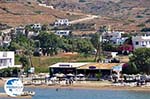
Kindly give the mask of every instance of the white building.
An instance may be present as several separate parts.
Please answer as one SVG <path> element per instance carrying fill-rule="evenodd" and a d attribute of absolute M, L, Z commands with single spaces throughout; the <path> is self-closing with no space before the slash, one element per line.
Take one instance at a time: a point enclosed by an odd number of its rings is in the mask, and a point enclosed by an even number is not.
<path fill-rule="evenodd" d="M 81 66 L 84 65 L 85 65 L 89 63 L 70 63 L 64 62 L 61 62 L 54 64 L 48 67 L 53 68 L 76 68 Z"/>
<path fill-rule="evenodd" d="M 21 27 L 16 27 L 15 30 L 15 34 L 24 34 L 25 36 L 25 27 L 23 27 L 19 26 Z"/>
<path fill-rule="evenodd" d="M 61 36 L 68 36 L 70 34 L 70 30 L 57 30 L 55 34 Z"/>
<path fill-rule="evenodd" d="M 38 36 L 39 35 L 39 31 L 35 32 L 33 31 L 29 31 L 28 34 L 28 38 L 31 38 L 33 36 Z"/>
<path fill-rule="evenodd" d="M 150 35 L 146 35 L 142 36 L 134 36 L 132 37 L 132 41 L 134 49 L 141 48 L 150 48 Z"/>
<path fill-rule="evenodd" d="M 8 51 L 2 51 L 4 52 L 0 52 L 0 69 L 11 67 L 21 67 L 21 65 L 15 65 L 15 64 L 14 60 L 15 62 L 14 58 L 15 58 L 14 52 Z"/>
<path fill-rule="evenodd" d="M 55 8 L 52 6 L 47 6 L 49 5 L 39 3 L 39 7 L 40 6 L 48 8 L 53 9 Z"/>
<path fill-rule="evenodd" d="M 33 29 L 37 30 L 41 30 L 42 28 L 41 24 L 39 22 L 38 24 L 34 24 L 30 27 Z"/>
<path fill-rule="evenodd" d="M 12 38 L 11 40 L 11 36 L 10 36 L 6 34 L 7 35 L 4 35 L 0 36 L 0 46 L 4 47 L 8 47 L 10 45 Z"/>
<path fill-rule="evenodd" d="M 117 45 L 123 44 L 124 43 L 127 38 L 128 40 L 128 37 L 122 38 L 122 34 L 124 34 L 124 32 L 114 31 L 113 32 L 109 31 L 106 33 L 104 33 L 104 36 L 110 39 L 110 41 Z"/>
<path fill-rule="evenodd" d="M 66 26 L 70 25 L 70 23 L 68 19 L 59 19 L 53 24 L 56 26 Z"/>
<path fill-rule="evenodd" d="M 89 63 L 73 63 L 59 62 L 61 63 L 52 64 L 54 65 L 49 66 L 49 71 L 50 69 L 51 74 L 62 73 L 66 74 L 71 73 L 75 73 L 75 72 L 77 68 L 87 64 Z"/>
<path fill-rule="evenodd" d="M 114 44 L 118 45 L 122 45 L 128 38 L 129 37 L 126 37 L 122 38 L 112 38 L 110 39 Z"/>
<path fill-rule="evenodd" d="M 11 36 L 5 36 L 3 42 L 3 46 L 9 46 L 11 42 Z"/>

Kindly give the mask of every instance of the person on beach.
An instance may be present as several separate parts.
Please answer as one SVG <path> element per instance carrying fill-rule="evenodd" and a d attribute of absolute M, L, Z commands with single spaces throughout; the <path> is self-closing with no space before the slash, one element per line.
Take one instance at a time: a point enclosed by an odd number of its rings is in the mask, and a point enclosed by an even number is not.
<path fill-rule="evenodd" d="M 56 91 L 58 91 L 58 88 L 56 88 Z"/>

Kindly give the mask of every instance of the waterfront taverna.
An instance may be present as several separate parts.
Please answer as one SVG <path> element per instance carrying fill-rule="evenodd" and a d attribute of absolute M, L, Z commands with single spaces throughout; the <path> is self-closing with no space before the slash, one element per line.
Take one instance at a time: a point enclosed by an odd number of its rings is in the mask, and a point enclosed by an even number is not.
<path fill-rule="evenodd" d="M 77 70 L 77 68 L 78 68 L 84 65 L 89 64 L 87 63 L 69 63 L 65 62 L 67 63 L 63 62 L 65 63 L 61 62 L 59 63 L 54 64 L 50 66 L 49 65 L 49 69 L 51 76 L 54 74 L 58 73 L 69 74 L 69 73 L 76 74 Z"/>
<path fill-rule="evenodd" d="M 75 75 L 75 76 L 79 74 L 83 74 L 86 78 L 91 79 L 97 78 L 97 75 L 100 74 L 102 78 L 107 78 L 111 75 L 112 75 L 114 67 L 122 67 L 123 63 L 56 63 L 56 64 L 49 66 L 50 74 L 52 76 L 59 73 L 61 74 L 68 75 L 66 74 L 71 74 Z"/>

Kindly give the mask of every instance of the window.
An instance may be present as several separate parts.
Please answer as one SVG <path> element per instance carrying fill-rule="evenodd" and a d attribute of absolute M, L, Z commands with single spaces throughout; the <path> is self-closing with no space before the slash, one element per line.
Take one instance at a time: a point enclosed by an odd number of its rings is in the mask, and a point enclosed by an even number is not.
<path fill-rule="evenodd" d="M 0 63 L 3 63 L 2 59 L 1 58 Z"/>
<path fill-rule="evenodd" d="M 144 41 L 142 41 L 142 46 L 145 46 L 146 44 L 146 42 Z"/>
<path fill-rule="evenodd" d="M 136 40 L 135 45 L 139 45 L 139 42 L 137 41 Z"/>

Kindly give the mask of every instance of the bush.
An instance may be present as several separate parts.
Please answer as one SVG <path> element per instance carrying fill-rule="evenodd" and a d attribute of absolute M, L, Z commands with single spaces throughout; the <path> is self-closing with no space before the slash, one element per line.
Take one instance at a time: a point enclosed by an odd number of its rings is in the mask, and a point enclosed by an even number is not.
<path fill-rule="evenodd" d="M 150 19 L 149 19 L 144 22 L 146 23 L 150 23 Z"/>
<path fill-rule="evenodd" d="M 20 72 L 19 68 L 4 68 L 6 69 L 1 69 L 0 72 L 0 77 L 17 77 L 18 75 L 19 70 Z"/>
<path fill-rule="evenodd" d="M 143 18 L 143 16 L 139 15 L 137 15 L 136 18 Z"/>
<path fill-rule="evenodd" d="M 145 25 L 146 24 L 142 23 L 136 26 L 140 27 L 145 27 Z"/>
<path fill-rule="evenodd" d="M 79 0 L 79 2 L 86 2 L 86 0 Z"/>
<path fill-rule="evenodd" d="M 150 32 L 150 28 L 144 28 L 140 31 L 143 32 Z"/>

